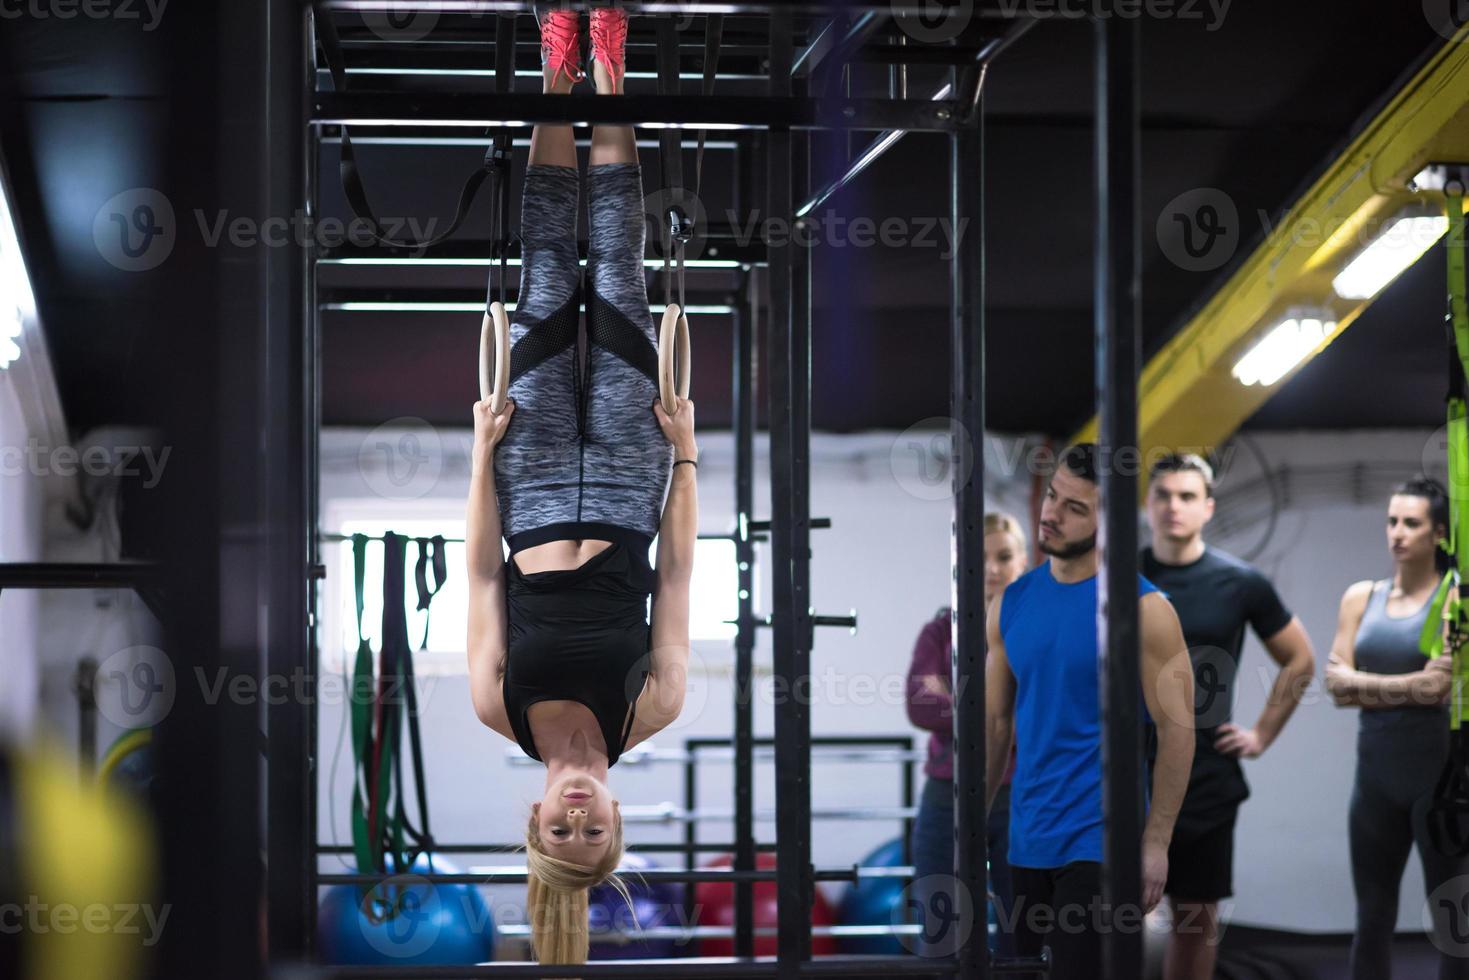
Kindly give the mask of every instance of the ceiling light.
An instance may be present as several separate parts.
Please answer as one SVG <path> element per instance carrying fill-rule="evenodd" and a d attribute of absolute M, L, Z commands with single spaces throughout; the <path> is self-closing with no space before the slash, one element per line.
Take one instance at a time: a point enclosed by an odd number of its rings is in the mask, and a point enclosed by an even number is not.
<path fill-rule="evenodd" d="M 1292 316 L 1274 327 L 1235 364 L 1232 373 L 1241 384 L 1269 386 L 1274 384 L 1299 364 L 1336 330 L 1338 324 L 1327 316 L 1304 314 Z"/>
<path fill-rule="evenodd" d="M 1448 230 L 1448 217 L 1443 214 L 1432 214 L 1422 208 L 1398 214 L 1387 226 L 1386 230 L 1355 257 L 1332 282 L 1337 295 L 1350 300 L 1371 300 L 1422 257 Z"/>
<path fill-rule="evenodd" d="M 0 322 L 0 370 L 8 368 L 9 364 L 19 359 L 21 352 L 17 342 L 23 328 L 23 313 L 17 305 L 13 310 L 13 315 Z"/>

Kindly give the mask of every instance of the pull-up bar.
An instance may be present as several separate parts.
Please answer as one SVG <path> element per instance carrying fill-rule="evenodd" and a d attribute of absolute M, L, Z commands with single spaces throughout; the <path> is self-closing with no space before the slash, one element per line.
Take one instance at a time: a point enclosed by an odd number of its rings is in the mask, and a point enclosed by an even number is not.
<path fill-rule="evenodd" d="M 958 128 L 959 105 L 950 100 L 905 102 L 880 99 L 810 99 L 731 95 L 707 98 L 645 94 L 609 96 L 574 94 L 515 93 L 504 95 L 464 92 L 351 92 L 321 92 L 314 96 L 310 124 L 391 127 L 529 127 L 541 123 L 637 125 L 647 128 L 674 128 L 748 130 L 783 128 L 798 130 L 893 130 L 950 132 Z"/>

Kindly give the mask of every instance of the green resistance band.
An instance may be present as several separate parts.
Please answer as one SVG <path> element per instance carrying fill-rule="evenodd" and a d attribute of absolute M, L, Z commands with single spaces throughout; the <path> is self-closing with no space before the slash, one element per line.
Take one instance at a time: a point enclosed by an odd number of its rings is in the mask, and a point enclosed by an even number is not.
<path fill-rule="evenodd" d="M 1448 401 L 1446 426 L 1449 487 L 1450 527 L 1445 549 L 1455 560 L 1435 593 L 1420 641 L 1420 649 L 1432 659 L 1445 653 L 1444 621 L 1449 622 L 1448 643 L 1453 662 L 1453 687 L 1451 699 L 1451 729 L 1458 732 L 1469 713 L 1465 692 L 1469 692 L 1469 608 L 1459 588 L 1469 570 L 1469 460 L 1469 431 L 1462 379 L 1469 378 L 1469 298 L 1466 294 L 1465 221 L 1463 189 L 1454 183 L 1446 189 L 1446 208 L 1449 220 L 1447 247 L 1449 317 L 1461 374 Z"/>

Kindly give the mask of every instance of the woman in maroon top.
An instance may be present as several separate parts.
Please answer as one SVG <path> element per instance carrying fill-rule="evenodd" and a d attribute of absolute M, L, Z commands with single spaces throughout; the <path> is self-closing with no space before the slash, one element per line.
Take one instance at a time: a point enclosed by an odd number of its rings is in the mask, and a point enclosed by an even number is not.
<path fill-rule="evenodd" d="M 908 716 L 913 724 L 930 732 L 925 784 L 911 842 L 915 869 L 914 895 L 924 916 L 933 913 L 924 924 L 921 952 L 927 955 L 952 955 L 957 937 L 945 927 L 957 905 L 947 893 L 952 884 L 954 819 L 953 784 L 950 608 L 945 607 L 920 630 L 907 679 Z M 985 601 L 986 607 L 1026 570 L 1026 539 L 1016 518 L 995 511 L 985 516 Z M 1013 752 L 991 811 L 987 832 L 991 889 L 1001 904 L 998 910 L 1001 928 L 996 944 L 997 955 L 1013 955 L 1013 941 L 1005 929 L 1011 893 L 1008 861 L 1009 785 L 1016 761 Z M 974 903 L 974 929 L 983 928 L 982 904 Z"/>

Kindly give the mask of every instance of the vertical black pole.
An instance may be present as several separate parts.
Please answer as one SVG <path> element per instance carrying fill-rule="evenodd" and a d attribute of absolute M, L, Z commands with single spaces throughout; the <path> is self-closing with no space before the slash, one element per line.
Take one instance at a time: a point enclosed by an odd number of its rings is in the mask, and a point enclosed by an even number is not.
<path fill-rule="evenodd" d="M 951 135 L 951 222 L 958 233 L 950 264 L 952 320 L 951 432 L 954 491 L 951 556 L 954 564 L 951 585 L 954 712 L 955 862 L 960 913 L 969 915 L 972 928 L 965 944 L 958 949 L 960 979 L 984 980 L 989 974 L 986 916 L 987 877 L 984 700 L 985 617 L 983 555 L 985 391 L 984 332 L 985 269 L 983 207 L 983 133 L 979 117 Z"/>
<path fill-rule="evenodd" d="M 313 682 L 309 657 L 308 511 L 312 497 L 309 475 L 314 369 L 310 359 L 305 266 L 303 247 L 265 248 L 265 361 L 260 379 L 267 451 L 261 473 L 265 575 L 262 587 L 269 614 L 264 638 L 266 670 L 271 677 L 291 679 L 290 691 L 301 690 L 304 696 L 280 698 L 263 706 L 261 720 L 267 737 L 267 851 L 270 947 L 273 959 L 303 958 L 309 950 L 308 926 L 314 905 L 315 831 L 312 722 Z M 307 101 L 315 86 L 307 46 L 309 8 L 291 0 L 274 0 L 268 20 L 265 126 L 270 150 L 262 153 L 267 179 L 267 214 L 290 219 L 307 200 Z M 293 681 L 299 676 L 306 680 L 300 689 Z"/>
<path fill-rule="evenodd" d="M 1104 850 L 1102 897 L 1104 910 L 1137 909 L 1141 899 L 1140 839 L 1143 819 L 1137 564 L 1137 475 L 1132 468 L 1116 465 L 1118 450 L 1137 445 L 1137 394 L 1140 288 L 1138 65 L 1138 24 L 1133 19 L 1107 18 L 1095 26 L 1097 89 L 1096 154 L 1097 180 L 1095 310 L 1097 408 L 1100 418 L 1102 522 L 1099 531 L 1102 564 L 1098 584 L 1103 782 Z M 1107 980 L 1131 980 L 1142 974 L 1142 931 L 1110 927 L 1103 930 L 1103 977 Z"/>
<path fill-rule="evenodd" d="M 687 813 L 693 813 L 698 807 L 698 789 L 697 785 L 698 751 L 697 745 L 690 740 L 685 739 L 684 784 L 684 808 Z M 695 865 L 698 853 L 697 846 L 698 838 L 697 821 L 690 819 L 684 821 L 684 833 L 686 852 L 686 866 L 692 869 Z M 683 892 L 684 900 L 685 922 L 693 922 L 698 911 L 696 899 L 696 888 L 685 888 Z"/>
<path fill-rule="evenodd" d="M 777 831 L 782 850 L 777 866 L 778 936 L 778 977 L 794 980 L 810 950 L 810 861 L 809 712 L 802 700 L 808 688 L 808 654 L 803 648 L 803 622 L 806 618 L 796 559 L 800 548 L 797 505 L 800 425 L 803 412 L 803 376 L 798 362 L 803 318 L 799 315 L 793 280 L 795 258 L 790 236 L 773 237 L 767 246 L 770 270 L 770 432 L 773 628 Z M 768 144 L 767 221 L 790 221 L 793 217 L 792 133 L 788 127 L 771 129 Z M 772 12 L 769 69 L 771 97 L 791 97 L 792 19 L 788 10 Z"/>
<path fill-rule="evenodd" d="M 916 805 L 915 784 L 916 765 L 913 760 L 913 749 L 911 744 L 904 750 L 909 755 L 900 766 L 902 783 L 900 805 L 906 809 L 911 809 Z M 914 819 L 910 817 L 902 821 L 903 862 L 910 865 L 913 860 L 911 849 Z"/>
<path fill-rule="evenodd" d="M 306 326 L 304 367 L 307 417 L 306 472 L 307 563 L 312 570 L 324 567 L 321 555 L 320 444 L 322 421 L 322 390 L 320 317 L 316 265 L 318 258 L 315 237 L 308 237 L 301 257 L 304 271 L 303 312 Z M 316 873 L 318 793 L 314 761 L 319 745 L 318 698 L 312 697 L 306 709 L 308 728 L 305 740 L 307 761 L 303 825 L 309 849 L 305 873 L 307 906 L 304 912 L 304 937 L 308 951 L 314 948 L 317 914 L 315 877 Z M 320 220 L 319 179 L 321 132 L 311 128 L 305 135 L 304 191 L 306 212 L 313 222 Z M 307 659 L 309 676 L 320 678 L 321 652 L 319 645 L 320 609 L 320 578 L 313 574 L 307 581 Z M 305 55 L 305 92 L 313 92 L 318 81 L 313 17 L 308 16 L 303 36 Z"/>
<path fill-rule="evenodd" d="M 755 867 L 753 788 L 753 654 L 757 631 L 754 621 L 753 573 L 754 549 L 749 527 L 753 516 L 754 422 L 754 363 L 758 280 L 749 266 L 742 273 L 740 294 L 735 305 L 732 398 L 735 451 L 736 556 L 738 581 L 738 624 L 735 642 L 734 715 L 734 789 L 735 869 L 752 871 Z M 747 882 L 735 885 L 735 956 L 754 956 L 753 887 Z"/>

